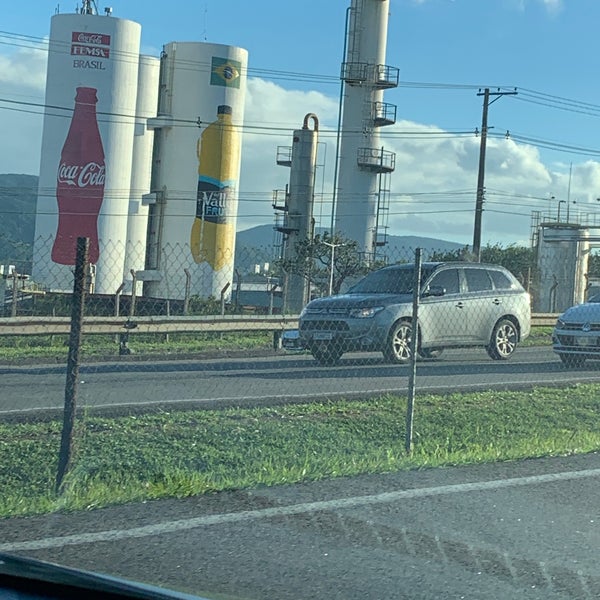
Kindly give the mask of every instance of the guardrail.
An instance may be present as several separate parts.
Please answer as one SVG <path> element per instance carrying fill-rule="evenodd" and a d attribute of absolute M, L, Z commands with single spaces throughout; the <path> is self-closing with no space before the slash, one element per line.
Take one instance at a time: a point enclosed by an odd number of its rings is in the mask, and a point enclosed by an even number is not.
<path fill-rule="evenodd" d="M 130 328 L 130 324 L 134 326 L 136 333 L 182 333 L 248 331 L 271 331 L 275 332 L 298 328 L 298 315 L 229 315 L 225 316 L 183 316 L 127 317 L 84 317 L 82 334 L 119 334 Z M 53 317 L 24 316 L 0 318 L 0 336 L 13 335 L 53 335 L 68 334 L 70 330 L 70 317 Z M 532 314 L 532 326 L 553 326 L 559 314 L 549 313 Z"/>
<path fill-rule="evenodd" d="M 554 326 L 560 313 L 534 313 L 532 315 L 531 322 L 532 326 Z"/>

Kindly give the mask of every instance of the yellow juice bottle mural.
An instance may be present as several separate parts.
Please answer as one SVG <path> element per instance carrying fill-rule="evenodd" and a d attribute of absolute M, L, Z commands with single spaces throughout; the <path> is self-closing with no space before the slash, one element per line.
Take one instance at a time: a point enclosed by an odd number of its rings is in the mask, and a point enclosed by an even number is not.
<path fill-rule="evenodd" d="M 207 262 L 215 272 L 233 262 L 233 256 L 235 225 L 235 211 L 233 206 L 240 148 L 239 136 L 232 123 L 232 108 L 226 104 L 217 107 L 217 119 L 206 128 L 198 141 L 197 150 L 199 162 L 196 213 L 191 232 L 190 246 L 192 255 L 196 263 Z"/>

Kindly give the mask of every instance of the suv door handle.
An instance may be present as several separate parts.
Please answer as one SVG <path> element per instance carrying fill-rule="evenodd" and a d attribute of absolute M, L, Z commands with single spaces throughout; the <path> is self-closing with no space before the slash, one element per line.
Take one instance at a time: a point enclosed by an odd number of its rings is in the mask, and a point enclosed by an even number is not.
<path fill-rule="evenodd" d="M 500 299 L 496 298 L 491 302 L 497 306 L 501 304 L 503 302 Z"/>
<path fill-rule="evenodd" d="M 464 303 L 462 301 L 458 301 L 460 302 L 457 302 L 455 306 L 460 309 L 464 308 Z"/>

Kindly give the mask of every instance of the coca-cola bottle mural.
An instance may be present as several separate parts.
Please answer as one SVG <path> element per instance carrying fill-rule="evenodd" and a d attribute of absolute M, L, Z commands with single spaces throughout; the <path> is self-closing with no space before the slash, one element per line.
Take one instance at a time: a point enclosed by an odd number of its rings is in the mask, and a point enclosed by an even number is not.
<path fill-rule="evenodd" d="M 96 264 L 99 254 L 97 224 L 99 212 L 103 201 L 105 180 L 104 151 L 96 117 L 97 89 L 88 87 L 77 87 L 76 92 L 74 113 L 62 151 L 57 177 L 58 227 L 51 254 L 52 260 L 57 263 L 67 265 L 75 265 L 77 236 L 90 238 L 89 253 L 89 261 Z"/>

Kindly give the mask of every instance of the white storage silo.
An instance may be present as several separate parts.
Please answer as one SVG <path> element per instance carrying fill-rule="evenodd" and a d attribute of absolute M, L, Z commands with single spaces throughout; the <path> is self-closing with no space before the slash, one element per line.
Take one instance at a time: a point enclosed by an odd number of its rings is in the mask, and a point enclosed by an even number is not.
<path fill-rule="evenodd" d="M 49 50 L 36 225 L 33 272 L 34 278 L 51 289 L 72 290 L 76 239 L 80 234 L 91 237 L 91 255 L 95 268 L 95 293 L 113 293 L 122 282 L 124 262 L 138 76 L 138 66 L 141 26 L 132 21 L 94 14 L 57 14 L 52 17 Z"/>
<path fill-rule="evenodd" d="M 131 186 L 127 224 L 126 248 L 124 269 L 125 293 L 131 293 L 132 274 L 130 270 L 139 271 L 145 268 L 149 197 L 151 182 L 152 159 L 154 131 L 147 126 L 148 119 L 156 116 L 157 110 L 160 68 L 160 60 L 155 57 L 141 55 L 139 60 L 138 85 L 131 179 Z M 141 293 L 141 281 L 136 292 Z"/>
<path fill-rule="evenodd" d="M 176 299 L 184 297 L 187 284 L 192 295 L 219 297 L 224 286 L 232 283 L 240 165 L 241 139 L 246 85 L 247 51 L 237 47 L 199 42 L 172 42 L 163 47 L 158 116 L 154 124 L 156 132 L 152 187 L 157 199 L 150 212 L 147 268 L 156 271 L 157 281 L 149 281 L 145 293 L 151 296 Z"/>
<path fill-rule="evenodd" d="M 540 231 L 537 256 L 539 279 L 538 289 L 534 295 L 533 304 L 535 312 L 562 312 L 572 305 L 584 302 L 587 282 L 588 262 L 590 250 L 589 230 L 586 226 L 564 223 L 543 223 L 540 227 Z"/>

